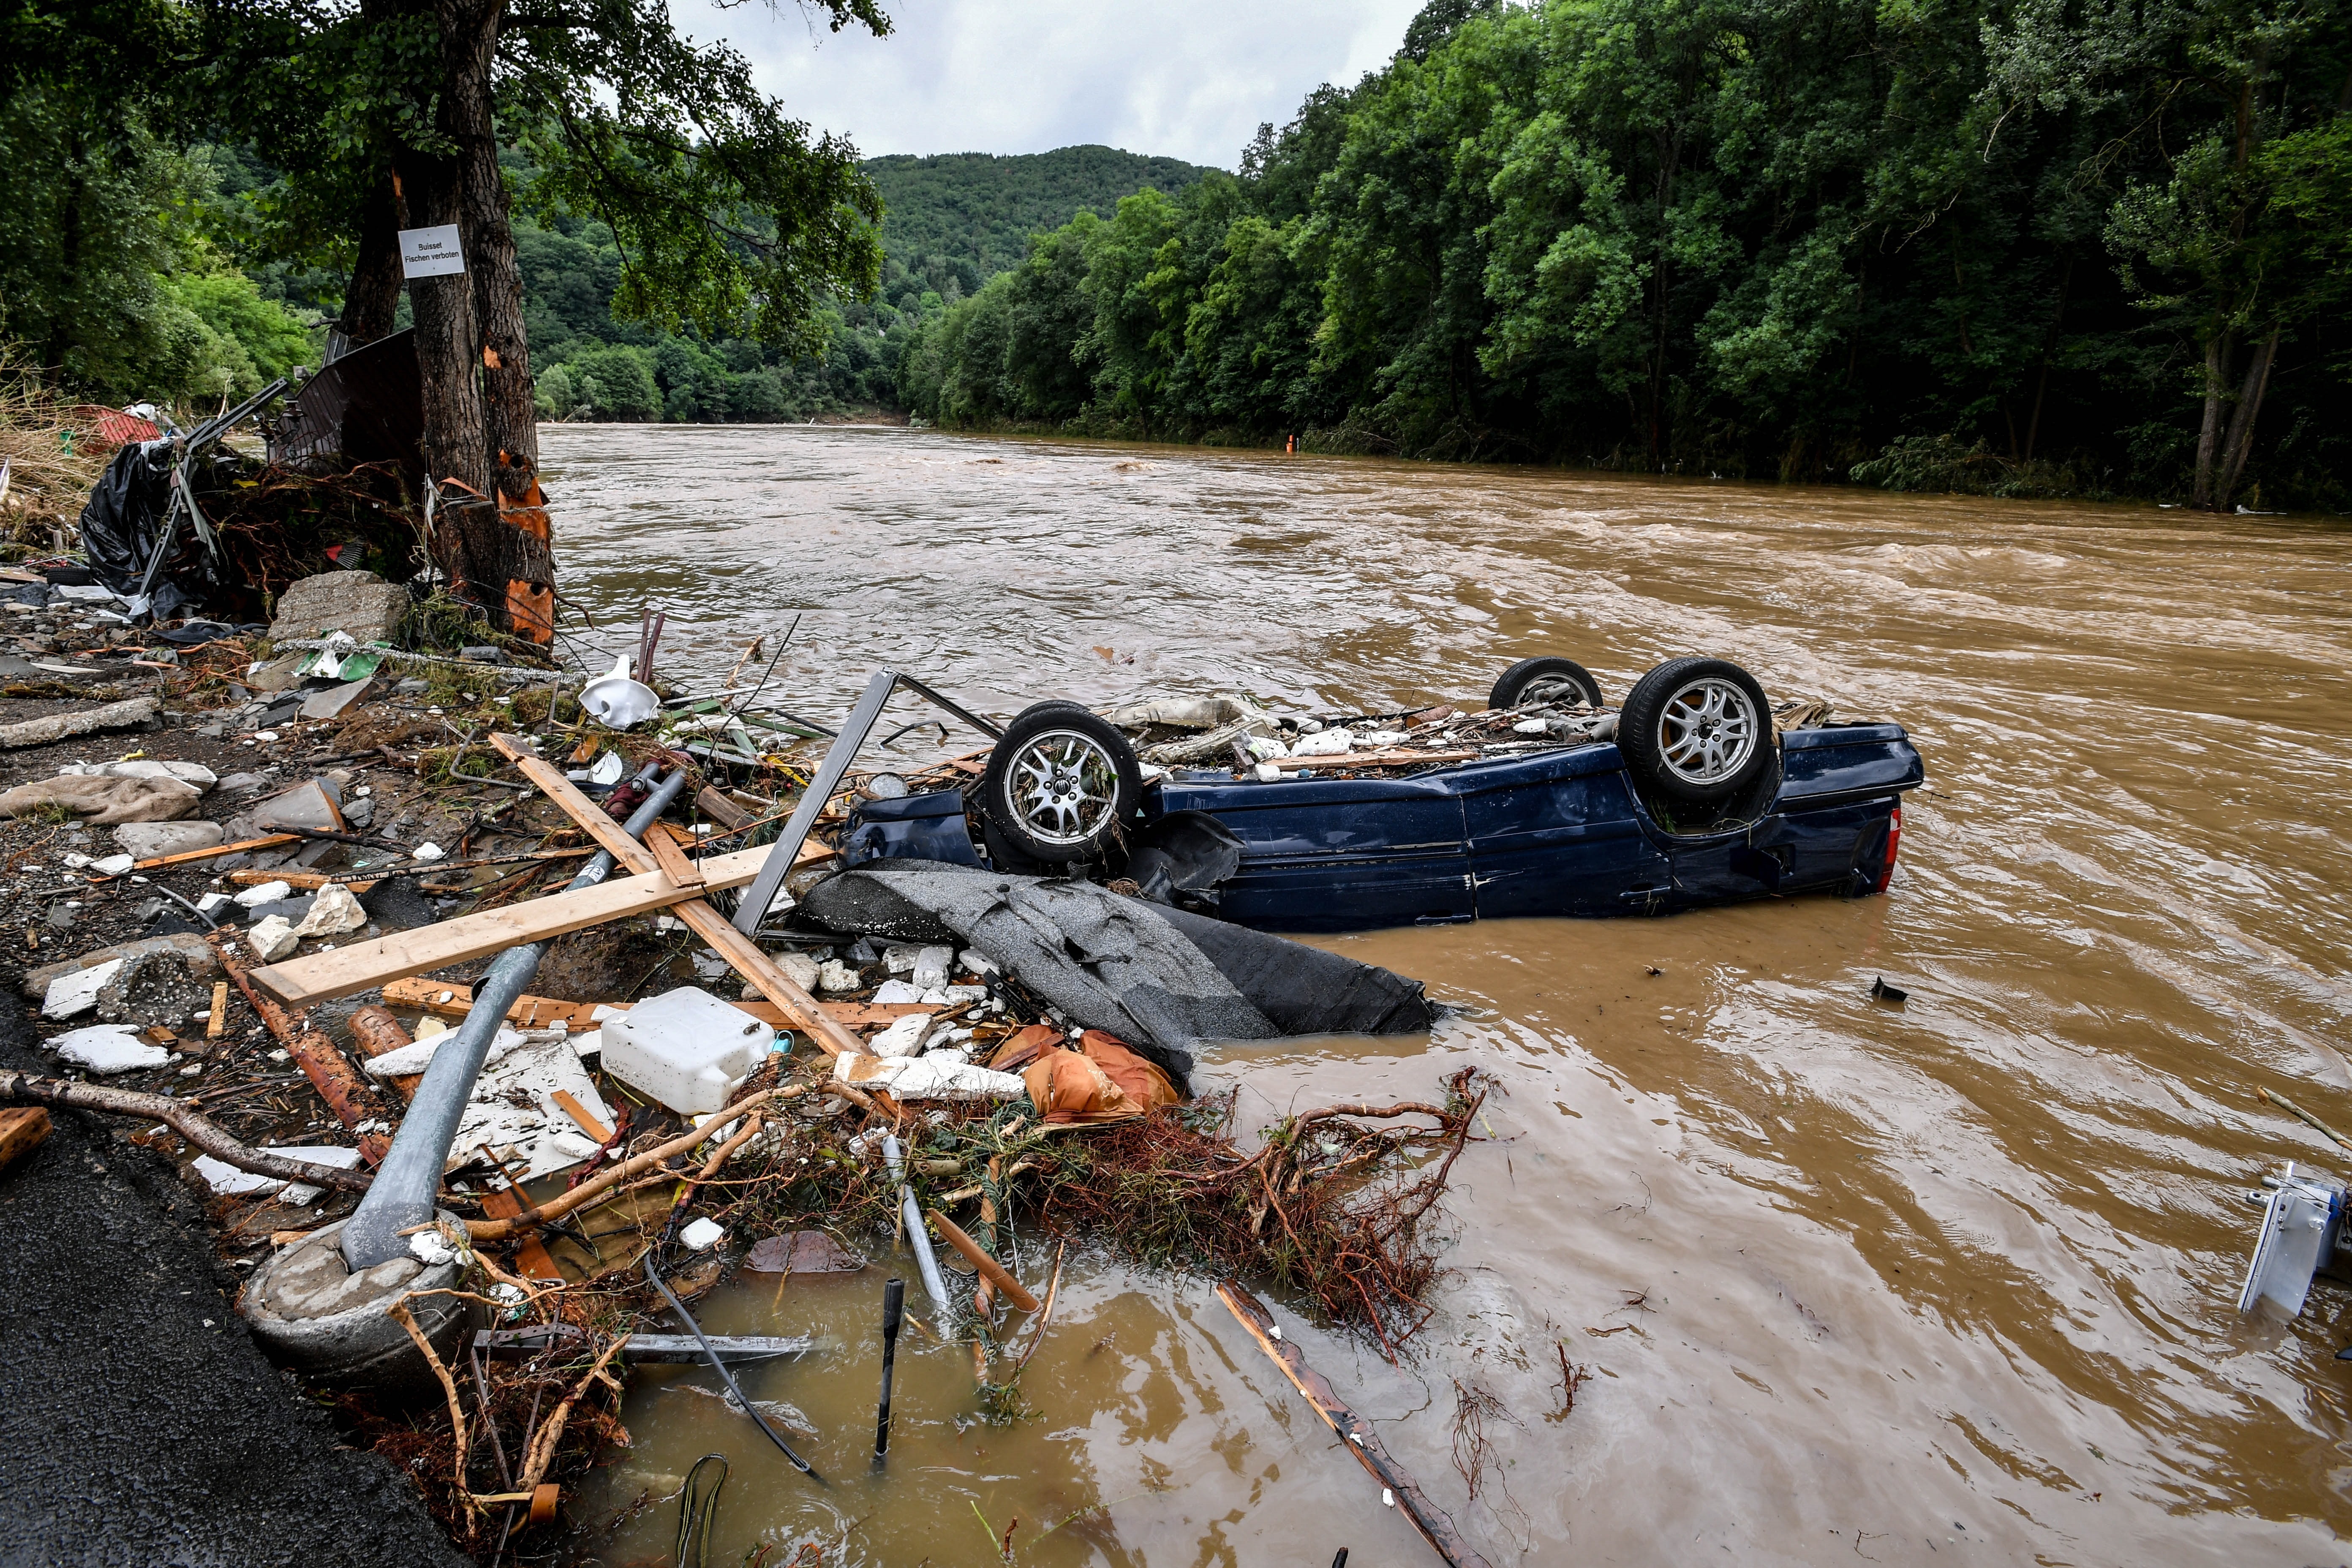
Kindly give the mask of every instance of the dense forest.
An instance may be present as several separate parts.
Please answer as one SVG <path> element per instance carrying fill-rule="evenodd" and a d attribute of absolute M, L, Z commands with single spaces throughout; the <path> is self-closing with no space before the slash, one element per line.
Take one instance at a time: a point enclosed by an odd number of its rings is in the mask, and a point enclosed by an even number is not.
<path fill-rule="evenodd" d="M 1024 258 L 1029 237 L 1055 228 L 1081 211 L 1110 212 L 1121 198 L 1144 189 L 1178 194 L 1208 172 L 1189 164 L 1095 145 L 1028 155 L 957 154 L 867 159 L 860 166 L 884 202 L 882 280 L 871 300 L 835 300 L 822 309 L 829 342 L 823 358 L 795 358 L 747 338 L 709 342 L 617 319 L 609 307 L 620 280 L 623 260 L 609 228 L 590 219 L 562 216 L 516 226 L 541 416 L 552 419 L 716 421 L 780 421 L 902 406 L 896 375 L 905 342 L 924 318 L 937 316 Z M 518 159 L 518 183 L 527 184 L 530 171 Z"/>
<path fill-rule="evenodd" d="M 2006 0 L 1702 0 L 1669 7 L 1641 0 L 1434 0 L 1390 66 L 1347 89 L 1322 89 L 1244 152 L 1238 176 L 1213 174 L 1174 196 L 1147 191 L 1038 237 L 1022 264 L 920 327 L 900 360 L 898 389 L 917 416 L 951 426 L 1021 425 L 1154 438 L 1266 443 L 1297 432 L 1311 448 L 2042 494 L 2151 491 L 2220 505 L 2347 508 L 2352 471 L 2352 30 L 2340 0 L 2275 4 Z"/>
<path fill-rule="evenodd" d="M 1431 0 L 1387 67 L 1311 94 L 1286 124 L 1264 126 L 1230 174 L 1104 149 L 865 160 L 854 227 L 879 211 L 883 259 L 812 294 L 793 331 L 761 334 L 759 289 L 703 289 L 680 240 L 652 267 L 674 200 L 646 198 L 613 219 L 532 160 L 551 143 L 519 114 L 505 161 L 539 415 L 546 419 L 793 420 L 883 408 L 941 426 L 1242 444 L 1300 437 L 1309 449 L 2035 494 L 2147 493 L 2209 505 L 2352 510 L 2352 0 Z M 103 53 L 16 81 L 0 116 L 0 205 L 13 219 L 0 258 L 0 355 L 93 399 L 216 401 L 316 354 L 350 279 L 349 238 L 313 225 L 303 183 L 183 101 L 177 134 L 135 104 L 105 112 L 106 76 L 131 57 Z"/>

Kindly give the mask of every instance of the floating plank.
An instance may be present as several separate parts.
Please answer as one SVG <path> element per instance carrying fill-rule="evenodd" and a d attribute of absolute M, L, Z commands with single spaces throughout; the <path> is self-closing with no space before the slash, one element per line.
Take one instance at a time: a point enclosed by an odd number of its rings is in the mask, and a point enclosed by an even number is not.
<path fill-rule="evenodd" d="M 1284 1339 L 1264 1305 L 1239 1285 L 1220 1283 L 1215 1292 L 1268 1357 L 1274 1361 L 1357 1461 L 1389 1492 L 1423 1538 L 1454 1568 L 1490 1568 L 1484 1558 L 1458 1534 L 1450 1521 L 1425 1498 L 1410 1474 L 1388 1454 L 1371 1424 L 1355 1414 L 1326 1378 L 1311 1370 L 1298 1347 Z"/>

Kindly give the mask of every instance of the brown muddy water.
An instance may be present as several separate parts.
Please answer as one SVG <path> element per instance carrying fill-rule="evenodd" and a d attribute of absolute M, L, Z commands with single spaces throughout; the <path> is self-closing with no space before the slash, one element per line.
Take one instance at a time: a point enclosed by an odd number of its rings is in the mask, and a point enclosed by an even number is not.
<path fill-rule="evenodd" d="M 1338 940 L 1461 1007 L 1431 1038 L 1308 1041 L 1212 1051 L 1204 1079 L 1235 1084 L 1252 1122 L 1334 1100 L 1427 1096 L 1448 1068 L 1475 1061 L 1502 1083 L 1449 1200 L 1455 1238 L 1435 1321 L 1402 1366 L 1277 1309 L 1291 1333 L 1495 1563 L 2339 1563 L 2352 1515 L 2352 1294 L 2323 1285 L 2293 1327 L 2244 1325 L 2232 1311 L 2253 1213 L 2239 1195 L 2281 1156 L 2337 1166 L 2318 1138 L 2256 1100 L 2263 1083 L 2352 1124 L 2346 1058 L 2352 631 L 2341 597 L 2352 538 L 2326 524 L 2175 512 L 837 429 L 555 428 L 544 432 L 568 596 L 631 629 L 641 599 L 667 607 L 671 674 L 723 672 L 750 635 L 803 622 L 772 690 L 800 712 L 838 715 L 875 664 L 893 663 L 987 709 L 1241 685 L 1265 700 L 1376 707 L 1475 699 L 1517 657 L 1569 653 L 1620 696 L 1644 668 L 1685 650 L 1738 658 L 1778 697 L 1810 693 L 1907 725 L 1928 762 L 1890 894 L 1851 903 L 1816 897 L 1644 921 L 1497 922 Z M 869 1472 L 882 1268 L 721 1288 L 707 1311 L 714 1328 L 821 1335 L 820 1353 L 747 1381 L 808 1416 L 824 1489 L 794 1476 L 740 1416 L 664 1385 L 711 1381 L 690 1368 L 639 1372 L 625 1415 L 637 1441 L 575 1518 L 666 1495 L 703 1451 L 730 1456 L 712 1563 L 821 1542 L 824 1563 L 983 1563 L 1008 1528 L 1021 1564 L 1316 1564 L 1435 1561 L 1200 1283 L 1082 1258 L 1024 1387 L 1034 1417 L 1010 1428 L 978 1425 L 970 1351 L 908 1334 L 887 1478 Z M 1455 1422 L 1461 1389 L 1500 1400 L 1486 1436 L 1505 1466 L 1467 1496 Z M 659 1561 L 677 1512 L 661 1501 L 597 1538 L 603 1563 Z M 1593 1375 L 1561 1415 L 1560 1352 Z M 1879 975 L 1911 993 L 1900 1011 L 1865 999 Z M 1021 1237 L 1024 1274 L 1043 1278 L 1042 1238 Z"/>

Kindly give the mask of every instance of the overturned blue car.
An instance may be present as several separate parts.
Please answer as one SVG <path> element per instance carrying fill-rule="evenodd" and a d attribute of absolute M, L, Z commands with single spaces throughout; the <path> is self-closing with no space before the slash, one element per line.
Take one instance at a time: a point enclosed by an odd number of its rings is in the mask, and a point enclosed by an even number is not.
<path fill-rule="evenodd" d="M 896 858 L 1089 876 L 1116 889 L 1263 930 L 1323 932 L 1507 917 L 1661 914 L 1700 906 L 1814 891 L 1852 898 L 1884 891 L 1897 861 L 1903 794 L 1924 782 L 1923 762 L 1897 723 L 1834 721 L 1823 702 L 1771 704 L 1754 676 L 1728 660 L 1683 657 L 1654 668 L 1612 709 L 1588 671 L 1566 658 L 1541 658 L 1506 670 L 1483 708 L 1281 720 L 1236 700 L 1155 702 L 1101 715 L 1067 701 L 1034 704 L 1003 728 L 973 784 L 898 795 L 885 774 L 850 815 L 837 846 L 847 867 Z"/>

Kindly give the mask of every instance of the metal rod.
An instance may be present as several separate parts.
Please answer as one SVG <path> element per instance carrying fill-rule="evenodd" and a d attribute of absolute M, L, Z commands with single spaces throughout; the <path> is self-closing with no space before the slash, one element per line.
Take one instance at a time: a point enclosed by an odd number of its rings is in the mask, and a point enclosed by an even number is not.
<path fill-rule="evenodd" d="M 902 1324 L 904 1289 L 903 1279 L 893 1277 L 886 1281 L 882 1330 L 883 1337 L 882 1373 L 875 1454 L 877 1462 L 887 1456 L 889 1438 L 896 1344 Z"/>
<path fill-rule="evenodd" d="M 722 1358 L 709 1343 L 695 1320 L 663 1279 L 655 1266 L 653 1249 L 649 1248 L 642 1259 L 646 1276 L 704 1348 L 707 1358 L 738 1404 L 796 1469 L 823 1484 L 822 1477 L 784 1442 L 740 1387 Z"/>
<path fill-rule="evenodd" d="M 898 1181 L 901 1215 L 926 1291 L 942 1316 L 942 1323 L 952 1310 L 952 1300 L 940 1274 L 921 1213 L 909 1185 L 904 1180 L 904 1165 L 897 1136 L 887 1133 L 883 1141 L 884 1156 L 894 1179 Z"/>
<path fill-rule="evenodd" d="M 898 682 L 930 702 L 947 710 L 992 740 L 1001 739 L 1005 731 L 1002 727 L 986 719 L 972 713 L 952 700 L 933 690 L 916 679 L 903 674 L 898 676 Z"/>
<path fill-rule="evenodd" d="M 808 835 L 881 712 L 900 676 L 887 667 L 875 671 L 779 837 L 771 847 L 753 882 L 742 897 L 733 922 L 746 937 L 755 936 Z"/>
<path fill-rule="evenodd" d="M 340 1247 L 348 1268 L 352 1273 L 407 1255 L 406 1230 L 430 1222 L 449 1150 L 489 1047 L 509 1010 L 532 979 L 549 944 L 539 942 L 502 952 L 475 990 L 472 1007 L 454 1036 L 435 1053 L 373 1185 L 341 1233 Z M 625 826 L 631 837 L 639 837 L 667 810 L 688 780 L 681 769 L 659 784 Z M 604 881 L 615 863 L 610 852 L 600 852 L 572 879 L 571 891 L 591 887 Z M 659 774 L 658 763 L 637 774 L 638 783 L 648 784 Z"/>

